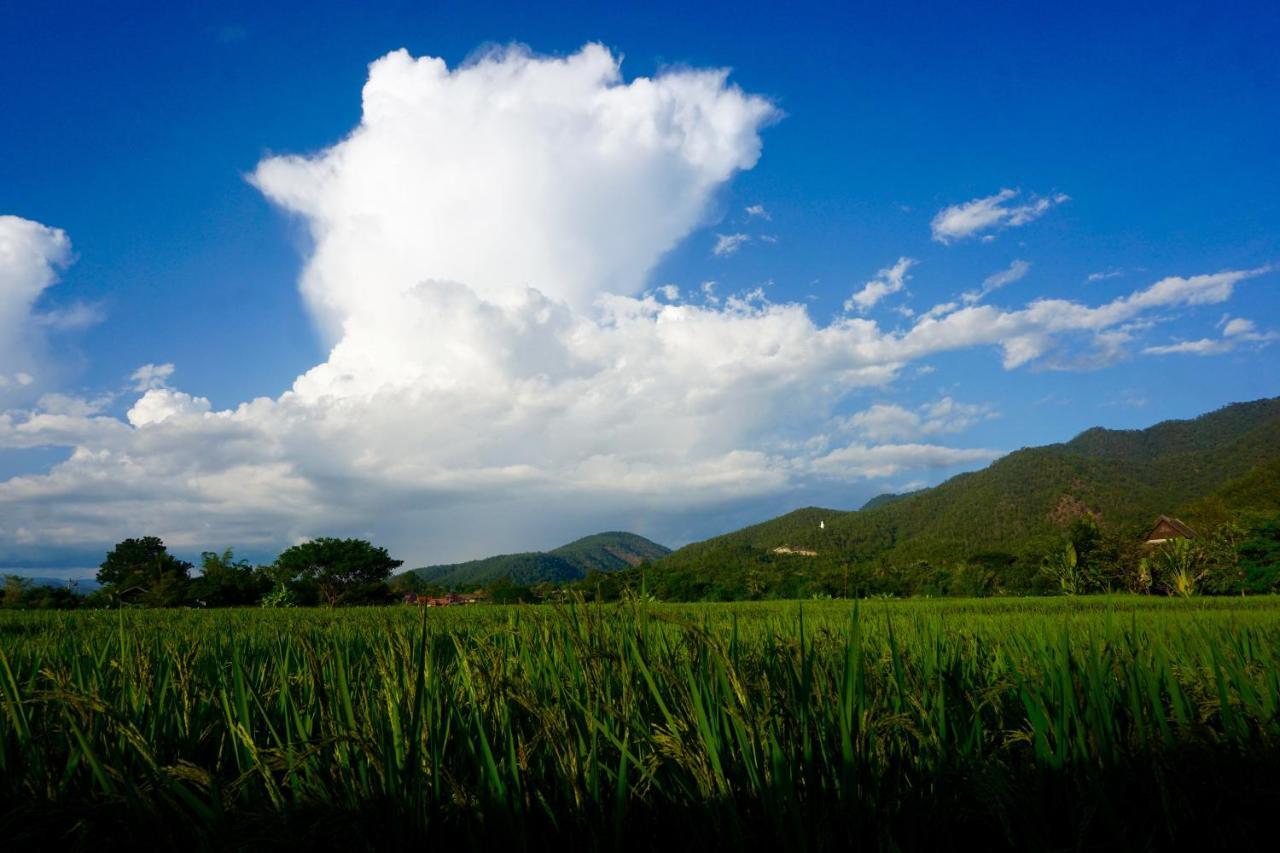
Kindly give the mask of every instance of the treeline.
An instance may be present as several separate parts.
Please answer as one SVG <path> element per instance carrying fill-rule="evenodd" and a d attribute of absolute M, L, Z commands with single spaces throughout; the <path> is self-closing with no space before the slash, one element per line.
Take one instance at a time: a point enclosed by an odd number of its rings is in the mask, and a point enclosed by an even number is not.
<path fill-rule="evenodd" d="M 107 554 L 95 577 L 102 587 L 83 597 L 68 589 L 39 586 L 18 576 L 6 576 L 0 606 L 36 609 L 68 609 L 78 607 L 214 607 L 255 606 L 280 607 L 326 605 L 383 604 L 397 600 L 398 593 L 392 582 L 392 571 L 403 564 L 382 548 L 360 539 L 321 538 L 290 547 L 267 566 L 236 558 L 232 550 L 203 552 L 198 574 L 193 575 L 194 565 L 171 554 L 160 537 L 149 536 L 121 541 Z"/>
<path fill-rule="evenodd" d="M 267 565 L 236 558 L 233 550 L 203 552 L 199 567 L 170 553 L 160 537 L 149 536 L 121 541 L 107 554 L 96 575 L 100 588 L 84 596 L 68 588 L 45 586 L 15 575 L 7 575 L 0 590 L 0 608 L 57 609 L 134 607 L 157 608 L 282 607 L 383 605 L 404 602 L 407 596 L 443 596 L 451 590 L 426 581 L 414 573 L 392 574 L 404 561 L 392 558 L 386 549 L 360 539 L 321 538 L 290 547 Z M 554 597 L 548 584 L 530 588 L 501 577 L 479 590 L 483 599 L 497 603 L 534 602 Z"/>
<path fill-rule="evenodd" d="M 1150 548 L 1132 534 L 1107 530 L 1087 513 L 1066 524 L 1058 540 L 1039 553 L 978 552 L 955 560 L 895 562 L 882 557 L 870 565 L 830 555 L 806 556 L 763 551 L 744 543 L 715 549 L 677 563 L 665 559 L 618 571 L 592 571 L 579 581 L 520 584 L 505 576 L 479 589 L 482 599 L 499 604 L 566 601 L 575 598 L 609 601 L 636 594 L 664 601 L 712 601 L 929 596 L 1070 595 L 1115 592 L 1167 595 L 1242 595 L 1280 592 L 1280 517 L 1218 523 L 1193 538 Z M 32 609 L 68 609 L 80 607 L 269 607 L 375 605 L 396 603 L 422 596 L 440 596 L 451 590 L 412 573 L 391 574 L 403 563 L 365 540 L 322 538 L 288 548 L 268 565 L 255 565 L 229 551 L 203 553 L 199 569 L 169 553 L 159 537 L 146 537 L 119 542 L 108 554 L 96 575 L 103 588 L 82 597 L 65 588 L 43 587 L 13 575 L 6 578 L 0 594 L 0 607 Z"/>

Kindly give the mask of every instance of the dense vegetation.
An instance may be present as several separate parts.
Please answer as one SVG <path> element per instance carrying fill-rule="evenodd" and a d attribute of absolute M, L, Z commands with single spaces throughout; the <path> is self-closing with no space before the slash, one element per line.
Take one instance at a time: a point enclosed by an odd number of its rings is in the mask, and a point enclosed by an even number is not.
<path fill-rule="evenodd" d="M 136 611 L 0 614 L 0 826 L 8 848 L 309 847 L 350 850 L 431 842 L 507 849 L 580 842 L 591 848 L 677 846 L 845 849 L 849 846 L 1042 849 L 1256 848 L 1268 844 L 1280 748 L 1280 603 L 1275 600 L 1127 598 L 717 605 L 579 605 L 563 608 Z"/>
<path fill-rule="evenodd" d="M 516 584 L 528 585 L 569 581 L 584 578 L 589 572 L 609 572 L 635 566 L 643 562 L 660 558 L 670 553 L 670 549 L 635 534 L 623 532 L 607 532 L 584 537 L 548 552 L 530 552 L 497 556 L 463 563 L 420 568 L 413 571 L 423 582 L 444 587 L 473 588 L 493 583 L 504 578 Z"/>
<path fill-rule="evenodd" d="M 978 595 L 1005 593 L 1028 594 L 1060 591 L 1057 580 L 1042 569 L 1046 556 L 1060 553 L 1070 544 L 1099 566 L 1092 589 L 1142 590 L 1139 543 L 1157 515 L 1176 514 L 1203 534 L 1203 557 L 1210 560 L 1215 537 L 1267 547 L 1280 517 L 1280 397 L 1230 406 L 1193 420 L 1165 422 L 1141 431 L 1089 430 L 1067 443 L 1016 451 L 981 471 L 959 475 L 936 487 L 905 495 L 885 495 L 871 500 L 861 511 L 809 508 L 677 550 L 646 569 L 648 588 L 660 597 L 675 600 L 871 594 Z M 1268 591 L 1276 580 L 1256 572 L 1251 582 L 1234 586 L 1235 591 Z M 638 572 L 628 577 L 592 580 L 601 589 L 639 583 Z M 1225 573 L 1238 581 L 1235 557 Z"/>

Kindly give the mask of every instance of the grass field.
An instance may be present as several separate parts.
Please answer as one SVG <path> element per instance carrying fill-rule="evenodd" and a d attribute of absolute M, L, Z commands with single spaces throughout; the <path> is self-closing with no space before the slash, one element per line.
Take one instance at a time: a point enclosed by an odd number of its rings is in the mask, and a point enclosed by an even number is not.
<path fill-rule="evenodd" d="M 1280 600 L 1261 598 L 1182 600 L 1145 598 L 765 603 L 726 605 L 590 604 L 571 607 L 0 613 L 0 839 L 12 847 L 255 847 L 303 843 L 344 850 L 428 842 L 524 850 L 562 842 L 600 849 L 675 846 L 844 849 L 848 846 L 1030 848 L 1269 847 L 1280 785 Z"/>

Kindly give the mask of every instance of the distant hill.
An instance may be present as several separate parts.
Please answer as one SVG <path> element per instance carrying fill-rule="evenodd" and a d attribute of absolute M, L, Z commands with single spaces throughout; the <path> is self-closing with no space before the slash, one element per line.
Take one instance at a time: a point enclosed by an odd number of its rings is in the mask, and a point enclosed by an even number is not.
<path fill-rule="evenodd" d="M 505 577 L 516 583 L 526 585 L 544 582 L 560 582 L 581 579 L 590 571 L 610 572 L 631 567 L 660 558 L 670 553 L 670 549 L 635 534 L 623 532 L 607 532 L 588 536 L 547 552 L 530 552 L 502 555 L 455 564 L 431 566 L 412 570 L 422 579 L 442 586 L 463 588 L 481 586 Z"/>
<path fill-rule="evenodd" d="M 101 584 L 92 579 L 80 579 L 70 580 L 63 578 L 34 576 L 24 578 L 37 586 L 58 588 L 65 587 L 81 594 L 86 595 L 101 588 Z M 5 574 L 0 570 L 0 575 Z"/>
<path fill-rule="evenodd" d="M 1065 524 L 1085 511 L 1096 516 L 1103 528 L 1136 536 L 1160 513 L 1176 514 L 1193 524 L 1229 513 L 1274 513 L 1280 511 L 1280 397 L 1232 405 L 1194 419 L 1164 422 L 1143 430 L 1090 429 L 1065 443 L 1015 451 L 980 471 L 958 475 L 938 486 L 903 496 L 882 495 L 868 502 L 860 512 L 804 508 L 751 527 L 682 548 L 655 564 L 656 574 L 670 579 L 682 572 L 746 572 L 752 569 L 808 571 L 845 564 L 872 566 L 929 561 L 952 564 L 992 552 L 1028 557 L 1041 554 L 1059 538 Z M 816 552 L 817 557 L 776 553 L 777 548 Z"/>

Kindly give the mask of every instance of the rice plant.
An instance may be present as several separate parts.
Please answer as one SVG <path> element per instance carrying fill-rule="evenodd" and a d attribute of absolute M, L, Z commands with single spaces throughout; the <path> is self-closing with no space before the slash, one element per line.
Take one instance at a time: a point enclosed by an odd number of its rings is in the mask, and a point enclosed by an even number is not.
<path fill-rule="evenodd" d="M 474 847 L 531 848 L 557 841 L 606 850 L 662 845 L 799 849 L 952 847 L 975 842 L 987 848 L 1174 847 L 1194 842 L 1256 846 L 1264 818 L 1278 802 L 1274 772 L 1280 740 L 1280 605 L 1274 600 L 1133 598 L 793 603 L 676 606 L 638 600 L 608 606 L 247 610 L 6 613 L 0 616 L 0 836 L 17 847 L 186 846 L 200 848 L 295 846 L 360 849 L 432 842 Z"/>

